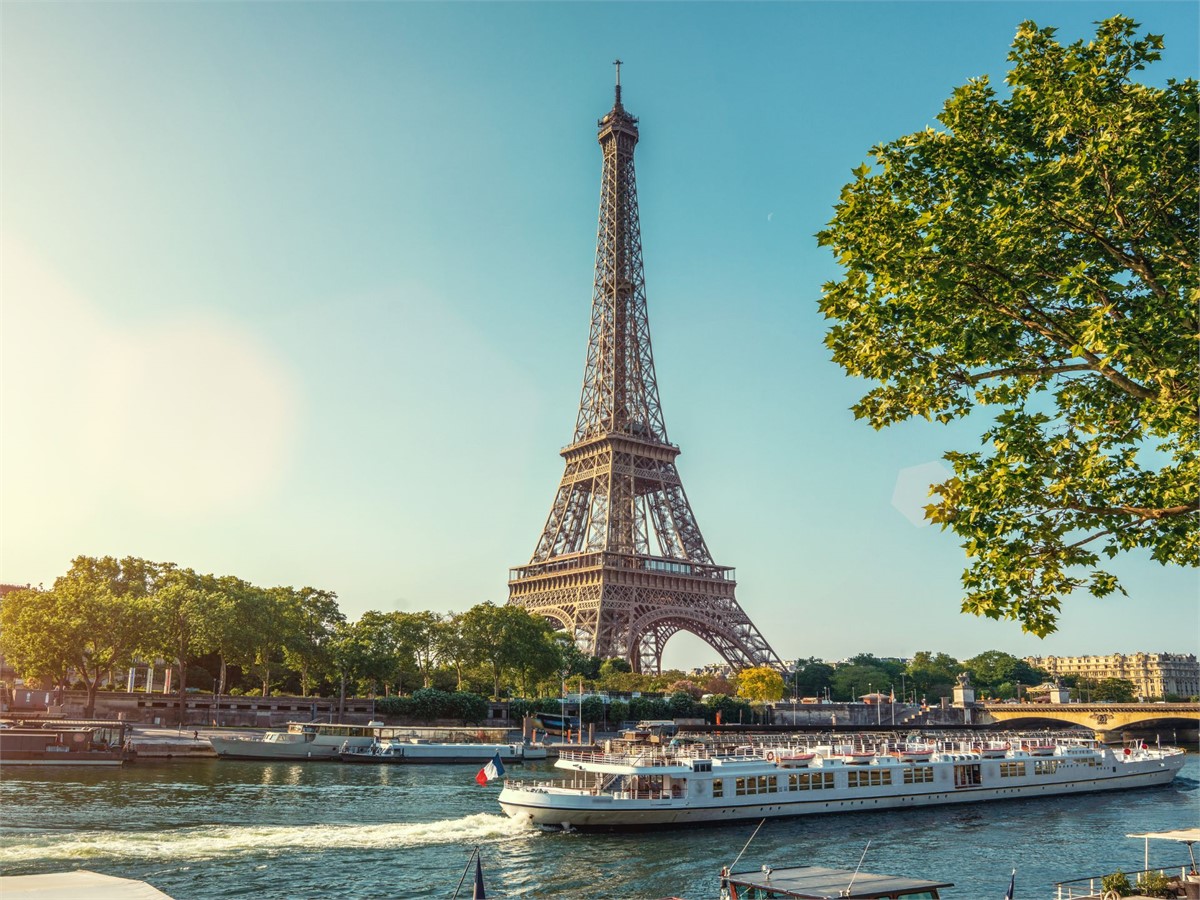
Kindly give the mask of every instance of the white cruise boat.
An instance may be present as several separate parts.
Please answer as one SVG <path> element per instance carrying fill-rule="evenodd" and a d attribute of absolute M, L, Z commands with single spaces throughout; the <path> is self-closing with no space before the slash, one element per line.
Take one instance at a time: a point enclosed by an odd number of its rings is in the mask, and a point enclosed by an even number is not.
<path fill-rule="evenodd" d="M 1090 740 L 1038 738 L 1036 742 L 1015 740 L 1002 747 L 943 741 L 911 753 L 894 744 L 873 751 L 832 745 L 801 747 L 745 747 L 719 756 L 698 745 L 671 747 L 637 746 L 605 753 L 562 750 L 555 765 L 569 773 L 564 780 L 546 781 L 507 778 L 498 800 L 507 815 L 543 828 L 616 829 L 888 809 L 1113 790 L 1167 784 L 1183 766 L 1185 751 L 1173 748 L 1152 749 L 1143 745 L 1116 751 Z"/>

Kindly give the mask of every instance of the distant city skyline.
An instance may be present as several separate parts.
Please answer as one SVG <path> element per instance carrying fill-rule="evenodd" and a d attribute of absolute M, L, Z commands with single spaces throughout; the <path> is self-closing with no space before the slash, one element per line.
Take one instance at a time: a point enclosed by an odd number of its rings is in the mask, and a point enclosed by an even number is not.
<path fill-rule="evenodd" d="M 1092 35 L 1094 21 L 1122 12 L 1165 38 L 1164 60 L 1142 74 L 1155 85 L 1198 71 L 1195 3 L 1015 3 L 545 4 L 5 4 L 0 46 L 0 220 L 3 230 L 0 294 L 0 582 L 51 584 L 76 555 L 133 555 L 251 581 L 332 589 L 349 618 L 371 609 L 456 611 L 506 599 L 508 570 L 529 560 L 563 467 L 557 451 L 571 439 L 587 342 L 600 163 L 594 122 L 612 106 L 613 58 L 622 58 L 623 103 L 640 121 L 637 169 L 650 324 L 665 422 L 695 514 L 715 559 L 738 570 L 738 601 L 784 659 L 944 651 L 962 660 L 992 648 L 1024 656 L 1195 651 L 1200 647 L 1197 573 L 1133 555 L 1114 562 L 1130 597 L 1065 599 L 1058 633 L 1040 641 L 1010 624 L 960 614 L 959 577 L 967 561 L 953 536 L 922 525 L 919 512 L 946 450 L 975 448 L 983 416 L 947 427 L 912 421 L 877 433 L 848 412 L 866 389 L 830 362 L 816 301 L 837 264 L 813 239 L 871 146 L 929 126 L 954 88 L 984 74 L 1002 92 L 1007 50 L 1022 19 L 1056 27 L 1063 43 Z M 663 664 L 684 669 L 719 660 L 698 638 L 676 636 Z"/>

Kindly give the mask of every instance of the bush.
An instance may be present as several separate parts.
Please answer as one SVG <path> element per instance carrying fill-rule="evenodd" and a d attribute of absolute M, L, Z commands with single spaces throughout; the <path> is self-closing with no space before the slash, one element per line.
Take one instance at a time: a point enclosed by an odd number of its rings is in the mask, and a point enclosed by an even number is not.
<path fill-rule="evenodd" d="M 705 710 L 704 714 L 708 722 L 715 723 L 717 713 L 720 712 L 722 724 L 736 724 L 740 722 L 750 723 L 753 719 L 753 711 L 751 705 L 744 701 L 722 694 L 716 694 L 703 703 Z"/>
<path fill-rule="evenodd" d="M 378 714 L 400 718 L 408 718 L 412 716 L 413 704 L 411 698 L 404 696 L 390 696 L 382 698 L 377 698 L 375 702 L 375 709 Z"/>
<path fill-rule="evenodd" d="M 467 692 L 448 692 L 433 688 L 422 688 L 413 692 L 412 696 L 399 696 L 376 699 L 376 712 L 398 718 L 426 720 L 447 719 L 457 719 L 465 723 L 478 723 L 487 718 L 489 707 L 486 698 Z"/>
<path fill-rule="evenodd" d="M 1117 871 L 1102 878 L 1102 892 L 1106 894 L 1113 892 L 1122 897 L 1132 895 L 1133 889 L 1128 878 L 1121 870 Z"/>
<path fill-rule="evenodd" d="M 630 712 L 629 705 L 626 701 L 614 700 L 608 704 L 608 715 L 610 723 L 620 726 L 619 725 L 630 718 Z"/>
<path fill-rule="evenodd" d="M 453 711 L 452 715 L 465 723 L 479 723 L 487 718 L 489 710 L 489 703 L 484 697 L 468 692 L 458 691 L 451 695 Z"/>
<path fill-rule="evenodd" d="M 1164 873 L 1160 872 L 1144 872 L 1138 880 L 1138 890 L 1146 896 L 1157 898 L 1169 898 L 1175 896 L 1173 885 Z"/>
<path fill-rule="evenodd" d="M 581 721 L 585 724 L 599 724 L 604 720 L 605 714 L 605 705 L 601 697 L 591 696 L 583 700 L 581 707 Z"/>

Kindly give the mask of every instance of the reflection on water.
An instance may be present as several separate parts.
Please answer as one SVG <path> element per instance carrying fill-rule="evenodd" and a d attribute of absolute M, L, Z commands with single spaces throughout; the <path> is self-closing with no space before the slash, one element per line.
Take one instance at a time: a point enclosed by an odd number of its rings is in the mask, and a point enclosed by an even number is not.
<path fill-rule="evenodd" d="M 118 770 L 5 771 L 0 782 L 0 873 L 25 874 L 79 867 L 148 881 L 180 900 L 245 896 L 310 898 L 450 896 L 473 847 L 481 846 L 490 895 L 500 897 L 715 898 L 719 866 L 733 861 L 756 823 L 631 834 L 563 834 L 528 831 L 502 814 L 495 802 L 500 787 L 476 785 L 474 767 L 341 765 L 336 763 L 262 763 L 207 760 L 135 764 Z M 739 868 L 806 863 L 853 868 L 868 840 L 872 842 L 864 869 L 954 881 L 949 897 L 972 898 L 1003 895 L 1011 868 L 1018 868 L 1019 895 L 1049 898 L 1053 882 L 1079 876 L 1142 868 L 1142 844 L 1125 834 L 1195 825 L 1200 795 L 1200 765 L 1194 755 L 1171 786 L 1112 794 L 769 821 L 739 863 Z M 1173 845 L 1151 846 L 1151 865 L 1186 863 L 1186 851 Z M 509 774 L 529 777 L 532 766 Z"/>

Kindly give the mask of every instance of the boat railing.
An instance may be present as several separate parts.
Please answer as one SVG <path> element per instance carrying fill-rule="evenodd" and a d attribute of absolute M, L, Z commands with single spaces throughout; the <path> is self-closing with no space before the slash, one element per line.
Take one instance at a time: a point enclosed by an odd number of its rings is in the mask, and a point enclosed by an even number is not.
<path fill-rule="evenodd" d="M 692 759 L 708 759 L 710 757 L 705 747 L 683 753 L 667 750 L 648 750 L 613 752 L 574 750 L 559 750 L 559 759 L 572 762 L 647 767 L 661 767 L 681 765 Z"/>
<path fill-rule="evenodd" d="M 1104 889 L 1103 880 L 1114 873 L 1088 876 L 1055 883 L 1054 900 L 1100 900 L 1107 895 Z M 1169 878 L 1174 878 L 1175 865 L 1167 867 L 1157 867 L 1123 873 L 1135 889 L 1145 875 L 1162 875 Z M 1183 882 L 1189 877 L 1190 863 L 1179 866 L 1179 882 Z"/>

